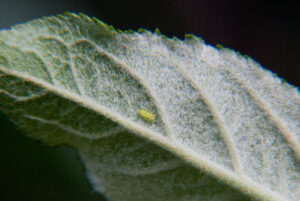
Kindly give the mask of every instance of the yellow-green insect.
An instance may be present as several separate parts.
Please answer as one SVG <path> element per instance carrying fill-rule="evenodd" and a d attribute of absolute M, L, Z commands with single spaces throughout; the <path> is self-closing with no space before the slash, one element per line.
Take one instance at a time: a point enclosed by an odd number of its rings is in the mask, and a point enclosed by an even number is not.
<path fill-rule="evenodd" d="M 154 121 L 156 119 L 156 115 L 152 112 L 147 110 L 139 109 L 138 112 L 143 119 L 149 121 Z"/>

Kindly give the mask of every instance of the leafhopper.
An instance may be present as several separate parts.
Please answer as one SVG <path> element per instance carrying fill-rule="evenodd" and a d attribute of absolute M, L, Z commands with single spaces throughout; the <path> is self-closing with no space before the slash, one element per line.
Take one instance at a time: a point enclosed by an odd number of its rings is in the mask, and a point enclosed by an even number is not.
<path fill-rule="evenodd" d="M 156 115 L 152 112 L 147 110 L 139 109 L 138 112 L 143 119 L 149 121 L 154 121 L 156 119 Z"/>

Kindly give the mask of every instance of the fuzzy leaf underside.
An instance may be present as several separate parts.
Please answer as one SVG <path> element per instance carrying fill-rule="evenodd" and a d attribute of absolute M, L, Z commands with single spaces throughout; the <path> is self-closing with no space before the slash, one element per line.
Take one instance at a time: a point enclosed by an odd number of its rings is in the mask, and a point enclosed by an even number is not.
<path fill-rule="evenodd" d="M 244 200 L 270 200 L 295 201 L 300 199 L 299 167 L 300 151 L 299 144 L 300 122 L 300 99 L 298 90 L 262 68 L 252 60 L 227 49 L 215 49 L 194 36 L 187 35 L 185 40 L 171 39 L 159 34 L 146 31 L 134 32 L 120 32 L 96 19 L 80 14 L 67 13 L 56 17 L 45 17 L 0 32 L 0 109 L 30 136 L 53 146 L 64 144 L 76 147 L 86 167 L 89 179 L 95 189 L 114 201 L 129 201 Z M 144 111 L 145 116 L 141 116 L 138 111 Z"/>

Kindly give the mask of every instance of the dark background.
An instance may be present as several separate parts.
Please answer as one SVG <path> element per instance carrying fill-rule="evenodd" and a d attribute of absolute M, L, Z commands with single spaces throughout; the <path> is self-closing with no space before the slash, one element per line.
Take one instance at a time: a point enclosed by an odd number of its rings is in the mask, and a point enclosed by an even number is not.
<path fill-rule="evenodd" d="M 95 17 L 122 30 L 131 29 L 145 28 L 153 31 L 156 27 L 164 34 L 171 37 L 176 36 L 183 39 L 185 33 L 192 33 L 203 38 L 207 44 L 215 45 L 219 44 L 238 51 L 243 54 L 247 54 L 264 66 L 297 87 L 300 85 L 300 57 L 299 52 L 300 42 L 299 21 L 300 17 L 294 4 L 288 1 L 275 1 L 263 2 L 232 0 L 191 0 L 115 1 L 59 0 L 47 0 L 43 1 L 31 0 L 0 0 L 0 29 L 7 28 L 13 25 L 44 16 L 62 13 L 66 11 L 81 12 Z M 65 147 L 55 148 L 50 148 L 24 137 L 6 117 L 0 113 L 0 201 L 41 201 L 54 200 L 75 201 L 83 200 L 88 201 L 101 200 L 101 196 L 93 192 L 84 176 L 84 169 L 76 155 L 76 151 Z"/>

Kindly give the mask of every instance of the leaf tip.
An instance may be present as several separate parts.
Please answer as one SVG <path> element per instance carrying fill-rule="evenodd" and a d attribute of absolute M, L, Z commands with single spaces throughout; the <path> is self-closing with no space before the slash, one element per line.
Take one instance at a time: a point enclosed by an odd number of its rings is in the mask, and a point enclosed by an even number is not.
<path fill-rule="evenodd" d="M 159 29 L 160 28 L 156 28 L 154 32 L 158 35 L 162 35 Z"/>
<path fill-rule="evenodd" d="M 184 40 L 194 40 L 198 38 L 194 35 L 192 34 L 191 34 L 185 34 L 184 38 L 186 39 Z"/>
<path fill-rule="evenodd" d="M 63 14 L 67 16 L 71 16 L 75 14 L 73 13 L 68 11 L 63 13 Z"/>
<path fill-rule="evenodd" d="M 80 12 L 78 13 L 80 17 L 84 20 L 88 22 L 92 22 L 92 19 L 90 17 L 83 13 Z"/>
<path fill-rule="evenodd" d="M 145 33 L 149 31 L 143 28 L 139 28 L 138 31 L 140 33 Z"/>
<path fill-rule="evenodd" d="M 223 45 L 219 44 L 216 44 L 216 47 L 221 50 L 224 49 L 226 49 Z"/>

